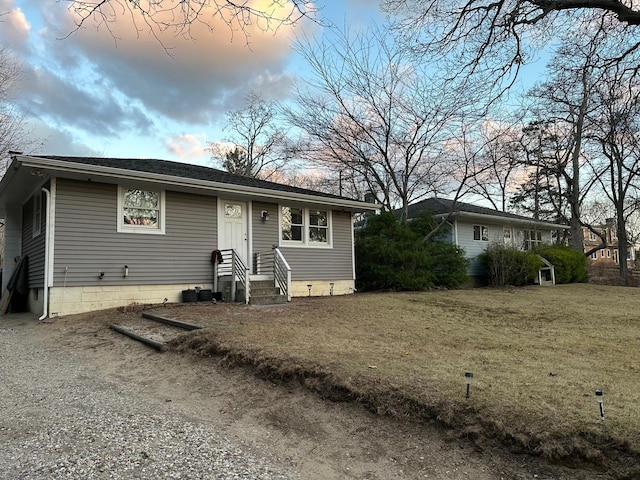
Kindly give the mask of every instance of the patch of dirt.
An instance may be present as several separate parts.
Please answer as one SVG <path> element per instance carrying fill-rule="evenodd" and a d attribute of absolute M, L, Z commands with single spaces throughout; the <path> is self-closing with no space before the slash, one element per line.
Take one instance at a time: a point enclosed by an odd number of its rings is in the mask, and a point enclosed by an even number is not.
<path fill-rule="evenodd" d="M 240 438 L 252 448 L 284 465 L 293 465 L 303 478 L 350 479 L 426 478 L 440 480 L 471 478 L 479 480 L 508 479 L 614 479 L 613 474 L 550 464 L 538 457 L 506 451 L 502 446 L 488 442 L 475 442 L 471 432 L 466 439 L 460 437 L 460 432 L 445 429 L 438 423 L 417 423 L 412 418 L 394 417 L 373 414 L 357 403 L 326 401 L 298 381 L 284 382 L 256 374 L 256 369 L 241 365 L 231 368 L 218 357 L 205 357 L 172 351 L 158 353 L 109 329 L 109 325 L 116 323 L 158 332 L 165 342 L 183 333 L 143 324 L 138 313 L 122 313 L 110 310 L 58 319 L 49 325 L 39 325 L 33 332 L 62 349 L 85 355 L 110 380 L 137 384 L 142 391 L 172 404 L 194 418 L 218 426 L 222 434 Z M 241 321 L 245 315 L 256 315 L 265 320 L 281 314 L 280 310 L 291 306 L 238 308 L 234 305 L 217 304 L 213 317 L 211 305 L 162 306 L 150 312 L 199 324 L 222 326 L 229 317 Z"/>

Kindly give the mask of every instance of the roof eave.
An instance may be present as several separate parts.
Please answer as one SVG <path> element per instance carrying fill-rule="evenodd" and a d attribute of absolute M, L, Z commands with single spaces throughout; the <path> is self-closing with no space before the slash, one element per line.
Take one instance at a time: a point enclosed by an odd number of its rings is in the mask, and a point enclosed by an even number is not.
<path fill-rule="evenodd" d="M 554 229 L 569 229 L 570 226 L 541 221 L 532 219 L 508 217 L 504 216 L 483 214 L 463 211 L 451 212 L 452 217 L 466 218 L 470 219 L 489 220 L 499 223 L 503 223 L 507 222 L 513 224 L 528 226 L 532 225 L 539 228 Z M 435 216 L 441 218 L 446 217 L 450 214 L 444 213 Z"/>
<path fill-rule="evenodd" d="M 86 164 L 76 163 L 40 157 L 19 156 L 23 166 L 35 168 L 44 168 L 57 172 L 63 172 L 141 181 L 214 191 L 231 194 L 249 194 L 255 197 L 264 198 L 275 198 L 286 200 L 351 209 L 355 211 L 373 211 L 379 209 L 379 205 L 353 200 L 332 198 L 328 197 L 255 187 L 245 186 L 226 183 L 193 179 L 162 174 Z"/>

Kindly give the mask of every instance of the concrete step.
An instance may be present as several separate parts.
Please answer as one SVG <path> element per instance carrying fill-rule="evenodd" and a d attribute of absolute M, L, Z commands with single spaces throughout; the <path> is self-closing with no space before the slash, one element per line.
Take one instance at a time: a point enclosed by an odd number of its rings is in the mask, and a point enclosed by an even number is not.
<path fill-rule="evenodd" d="M 280 295 L 280 289 L 276 287 L 270 286 L 272 287 L 257 287 L 252 284 L 251 287 L 251 296 L 259 296 L 276 295 Z"/>
<path fill-rule="evenodd" d="M 287 303 L 287 298 L 283 295 L 278 295 L 252 295 L 250 298 L 250 305 L 270 305 L 283 304 Z"/>
<path fill-rule="evenodd" d="M 274 281 L 272 280 L 252 280 L 250 283 L 252 291 L 256 289 L 263 288 L 273 288 L 274 286 Z"/>

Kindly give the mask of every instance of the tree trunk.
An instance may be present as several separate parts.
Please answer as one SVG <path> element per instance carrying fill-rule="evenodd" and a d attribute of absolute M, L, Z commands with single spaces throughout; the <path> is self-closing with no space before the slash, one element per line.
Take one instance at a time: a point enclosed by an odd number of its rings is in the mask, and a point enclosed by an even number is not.
<path fill-rule="evenodd" d="M 625 287 L 629 285 L 629 276 L 627 259 L 628 253 L 628 245 L 626 229 L 624 218 L 620 213 L 616 221 L 616 227 L 618 242 L 618 251 L 619 269 L 620 275 L 624 282 Z"/>

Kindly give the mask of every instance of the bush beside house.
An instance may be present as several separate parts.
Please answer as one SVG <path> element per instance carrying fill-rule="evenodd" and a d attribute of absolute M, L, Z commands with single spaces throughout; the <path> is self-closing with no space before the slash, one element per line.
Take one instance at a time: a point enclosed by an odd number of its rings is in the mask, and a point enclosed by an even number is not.
<path fill-rule="evenodd" d="M 543 263 L 537 255 L 531 251 L 523 251 L 517 248 L 496 243 L 490 245 L 485 252 L 481 256 L 481 261 L 485 269 L 488 280 L 490 286 L 504 286 L 508 285 L 521 286 L 533 284 Z"/>
<path fill-rule="evenodd" d="M 507 285 L 522 286 L 535 283 L 538 276 L 538 270 L 544 265 L 538 256 L 542 256 L 554 266 L 556 283 L 562 284 L 587 282 L 586 258 L 583 253 L 562 245 L 542 245 L 531 251 L 522 251 L 516 248 L 502 245 L 497 243 L 489 246 L 481 258 L 487 273 L 489 284 L 493 286 L 503 286 Z"/>
<path fill-rule="evenodd" d="M 534 252 L 547 259 L 550 263 L 554 265 L 556 283 L 564 284 L 569 283 L 581 283 L 586 282 L 588 278 L 587 269 L 587 258 L 584 253 L 563 245 L 543 245 L 536 248 Z"/>
<path fill-rule="evenodd" d="M 379 215 L 369 217 L 366 226 L 357 231 L 355 239 L 357 284 L 359 290 L 420 290 L 433 287 L 457 288 L 467 282 L 467 263 L 463 250 L 454 245 L 441 241 L 437 238 L 428 241 L 424 240 L 437 224 L 431 215 L 424 214 L 403 225 L 394 213 L 384 212 Z"/>

